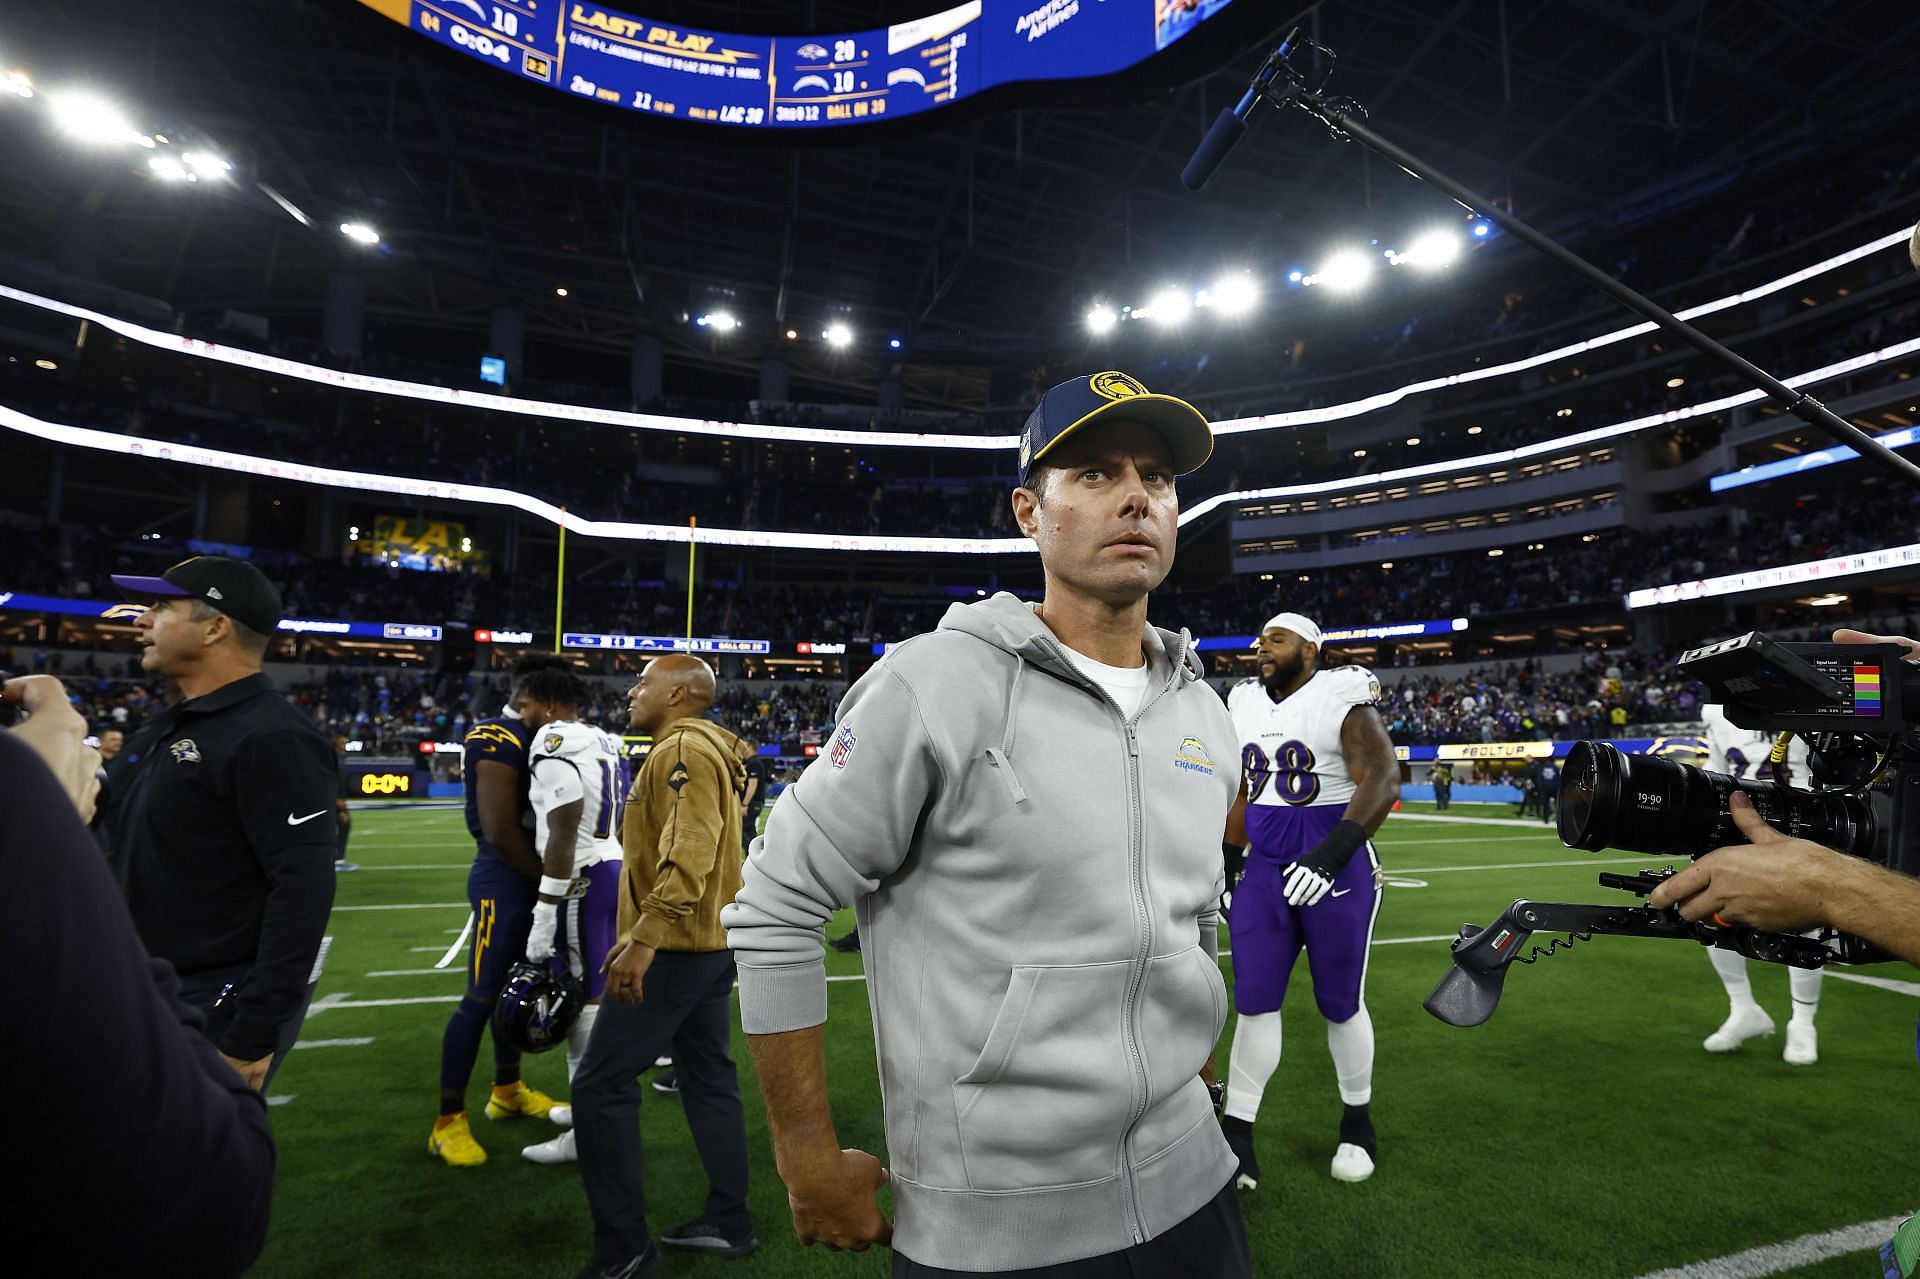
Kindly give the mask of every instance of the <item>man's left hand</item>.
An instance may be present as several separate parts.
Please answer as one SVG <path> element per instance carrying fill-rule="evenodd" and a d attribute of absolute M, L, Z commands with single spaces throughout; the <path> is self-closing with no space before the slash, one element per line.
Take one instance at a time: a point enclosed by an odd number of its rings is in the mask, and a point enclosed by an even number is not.
<path fill-rule="evenodd" d="M 629 941 L 621 944 L 609 954 L 602 969 L 606 975 L 605 997 L 613 1002 L 637 1004 L 643 1002 L 643 980 L 657 953 L 656 947 Z"/>
<path fill-rule="evenodd" d="M 1734 822 L 1751 843 L 1716 849 L 1656 887 L 1649 900 L 1656 909 L 1675 905 L 1684 919 L 1698 921 L 1719 916 L 1716 921 L 1768 931 L 1794 931 L 1825 923 L 1824 891 L 1849 867 L 1846 855 L 1806 840 L 1789 837 L 1768 826 L 1743 792 L 1735 791 L 1728 803 Z"/>
<path fill-rule="evenodd" d="M 263 1089 L 268 1069 L 273 1061 L 272 1053 L 255 1060 L 244 1060 L 222 1053 L 222 1057 L 236 1072 L 249 1087 L 257 1091 Z"/>

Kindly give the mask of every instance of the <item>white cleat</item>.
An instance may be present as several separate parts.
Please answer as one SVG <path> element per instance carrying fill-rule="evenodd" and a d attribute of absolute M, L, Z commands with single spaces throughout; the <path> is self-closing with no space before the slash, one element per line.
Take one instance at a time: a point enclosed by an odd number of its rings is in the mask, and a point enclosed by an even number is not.
<path fill-rule="evenodd" d="M 1338 1147 L 1331 1163 L 1331 1175 L 1335 1180 L 1348 1183 L 1357 1183 L 1368 1179 L 1375 1172 L 1375 1162 L 1363 1147 L 1350 1143 L 1342 1143 Z"/>
<path fill-rule="evenodd" d="M 570 1129 L 573 1125 L 572 1105 L 563 1103 L 553 1105 L 546 1116 L 556 1126 Z"/>
<path fill-rule="evenodd" d="M 1704 1050 L 1713 1053 L 1725 1053 L 1733 1051 L 1748 1039 L 1770 1035 L 1775 1032 L 1775 1022 L 1762 1010 L 1756 1006 L 1732 1013 L 1720 1027 L 1703 1041 Z"/>
<path fill-rule="evenodd" d="M 1818 1061 L 1817 1034 L 1814 1025 L 1790 1021 L 1786 1034 L 1786 1040 L 1782 1059 L 1789 1064 L 1801 1066 L 1814 1064 Z"/>
<path fill-rule="evenodd" d="M 575 1133 L 570 1130 L 549 1141 L 526 1147 L 522 1151 L 523 1156 L 530 1161 L 543 1164 L 556 1164 L 578 1162 Z"/>

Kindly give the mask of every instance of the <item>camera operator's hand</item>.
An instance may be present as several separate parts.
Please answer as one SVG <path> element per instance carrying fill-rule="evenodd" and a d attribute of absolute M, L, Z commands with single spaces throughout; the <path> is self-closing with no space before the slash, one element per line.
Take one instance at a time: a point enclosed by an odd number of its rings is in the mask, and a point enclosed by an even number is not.
<path fill-rule="evenodd" d="M 91 822 L 98 793 L 101 761 L 97 751 L 85 744 L 87 723 L 73 708 L 66 690 L 57 678 L 46 675 L 31 675 L 7 680 L 0 687 L 0 702 L 20 706 L 29 717 L 11 732 L 14 738 L 31 747 L 51 769 L 59 783 L 79 811 L 83 822 Z"/>
<path fill-rule="evenodd" d="M 1883 636 L 1846 628 L 1842 628 L 1833 633 L 1832 642 L 1854 644 L 1897 644 L 1905 647 L 1907 651 L 1904 660 L 1912 661 L 1920 660 L 1920 640 L 1899 636 Z"/>
<path fill-rule="evenodd" d="M 1733 820 L 1750 843 L 1717 849 L 1656 887 L 1649 900 L 1656 907 L 1676 906 L 1683 918 L 1693 922 L 1707 919 L 1769 931 L 1797 931 L 1811 926 L 1834 924 L 1825 894 L 1846 879 L 1859 861 L 1810 841 L 1789 837 L 1768 826 L 1743 792 L 1735 791 L 1728 803 Z"/>

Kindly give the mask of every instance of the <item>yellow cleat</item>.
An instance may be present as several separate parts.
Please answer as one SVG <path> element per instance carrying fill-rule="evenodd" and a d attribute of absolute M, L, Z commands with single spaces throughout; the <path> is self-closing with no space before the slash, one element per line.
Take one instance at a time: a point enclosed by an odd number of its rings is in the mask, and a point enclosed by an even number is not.
<path fill-rule="evenodd" d="M 441 1158 L 449 1167 L 476 1166 L 484 1163 L 487 1158 L 486 1152 L 472 1136 L 466 1114 L 462 1112 L 453 1118 L 452 1122 L 436 1128 L 431 1135 L 428 1146 L 429 1153 Z"/>
<path fill-rule="evenodd" d="M 506 1094 L 496 1087 L 491 1091 L 485 1109 L 487 1119 L 496 1121 L 518 1116 L 537 1118 L 547 1118 L 558 1103 L 551 1097 L 523 1082 Z"/>

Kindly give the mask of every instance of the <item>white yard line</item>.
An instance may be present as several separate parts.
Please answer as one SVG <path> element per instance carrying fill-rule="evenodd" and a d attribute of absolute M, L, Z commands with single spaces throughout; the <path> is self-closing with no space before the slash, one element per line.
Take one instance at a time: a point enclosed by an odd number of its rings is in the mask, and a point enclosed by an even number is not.
<path fill-rule="evenodd" d="M 1389 814 L 1389 822 L 1416 821 L 1442 823 L 1516 827 L 1528 827 L 1546 834 L 1552 834 L 1555 828 L 1553 823 L 1546 823 L 1530 818 L 1500 818 L 1455 816 L 1443 814 L 1414 813 L 1402 811 Z"/>
<path fill-rule="evenodd" d="M 1914 997 L 1920 997 L 1920 984 L 1864 974 L 1856 974 L 1838 971 L 1830 966 L 1823 970 L 1833 979 L 1851 982 L 1887 990 Z"/>
<path fill-rule="evenodd" d="M 442 995 L 418 997 L 359 1000 L 352 999 L 347 993 L 315 1000 L 307 1015 L 309 1019 L 324 1012 L 340 1009 L 457 1003 L 463 995 Z"/>
<path fill-rule="evenodd" d="M 440 969 L 431 967 L 422 969 L 398 970 L 377 970 L 366 973 L 367 977 L 397 977 L 443 975 L 463 976 L 462 970 L 453 968 Z"/>
<path fill-rule="evenodd" d="M 293 1046 L 296 1049 L 330 1048 L 337 1047 L 364 1046 L 375 1042 L 374 1036 L 297 1041 Z"/>
<path fill-rule="evenodd" d="M 359 870 L 377 872 L 400 871 L 417 871 L 434 870 L 469 871 L 472 865 L 471 861 L 452 863 L 415 863 L 386 865 L 361 862 Z"/>
<path fill-rule="evenodd" d="M 1473 845 L 1504 842 L 1530 842 L 1540 839 L 1541 835 L 1489 835 L 1458 838 L 1432 838 L 1406 831 L 1402 836 L 1407 842 L 1416 842 L 1422 846 L 1449 845 Z M 1380 837 L 1376 836 L 1374 840 L 1376 847 L 1380 847 Z"/>
<path fill-rule="evenodd" d="M 1640 1279 L 1759 1279 L 1849 1254 L 1876 1249 L 1890 1237 L 1903 1218 L 1891 1217 L 1822 1233 L 1805 1235 L 1793 1240 L 1646 1274 Z"/>
<path fill-rule="evenodd" d="M 1419 867 L 1406 868 L 1383 864 L 1382 869 L 1389 875 L 1445 873 L 1477 871 L 1552 868 L 1588 866 L 1604 866 L 1628 862 L 1650 863 L 1653 859 L 1642 856 L 1627 857 L 1590 857 L 1568 860 L 1483 864 L 1460 866 Z"/>
<path fill-rule="evenodd" d="M 332 908 L 335 912 L 350 911 L 378 911 L 430 909 L 469 910 L 469 903 L 461 901 L 450 903 L 426 903 L 359 905 L 336 905 Z M 457 934 L 459 929 L 448 930 Z"/>

